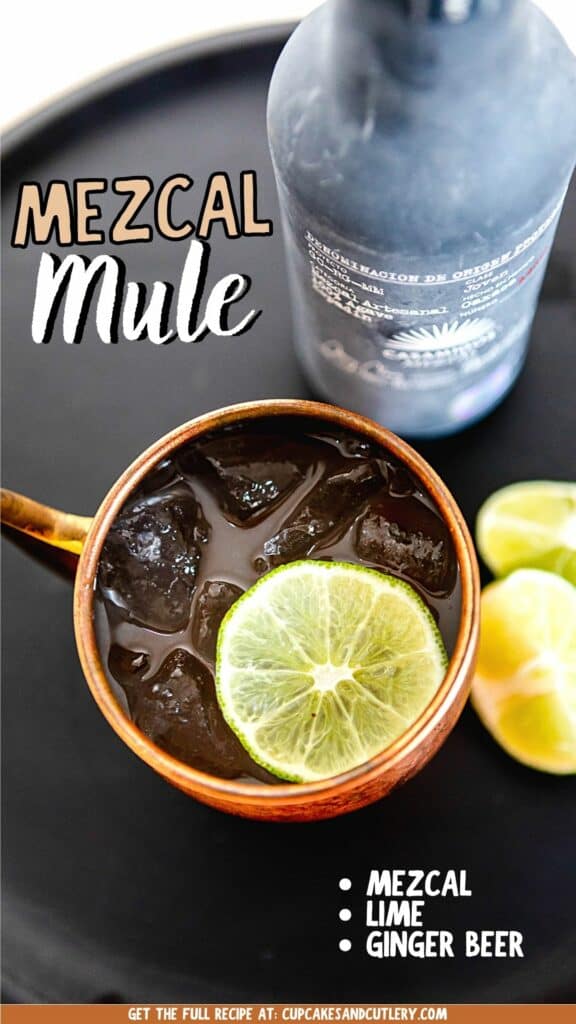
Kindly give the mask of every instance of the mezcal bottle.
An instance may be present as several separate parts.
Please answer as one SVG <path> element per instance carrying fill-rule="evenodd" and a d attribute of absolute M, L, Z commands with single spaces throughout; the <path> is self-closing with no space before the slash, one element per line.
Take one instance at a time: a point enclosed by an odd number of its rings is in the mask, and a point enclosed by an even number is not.
<path fill-rule="evenodd" d="M 556 28 L 530 0 L 329 0 L 298 26 L 279 58 L 270 87 L 268 114 L 269 137 L 280 197 L 291 277 L 297 349 L 311 384 L 323 397 L 371 416 L 397 432 L 410 436 L 436 436 L 456 431 L 486 414 L 509 390 L 520 371 L 551 246 L 576 157 L 576 60 Z"/>

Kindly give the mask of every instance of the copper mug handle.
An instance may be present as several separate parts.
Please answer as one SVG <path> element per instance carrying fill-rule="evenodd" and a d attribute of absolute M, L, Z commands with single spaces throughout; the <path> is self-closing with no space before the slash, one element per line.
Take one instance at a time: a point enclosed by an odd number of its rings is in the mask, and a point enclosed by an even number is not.
<path fill-rule="evenodd" d="M 35 501 L 16 492 L 2 488 L 0 492 L 0 519 L 2 525 L 14 540 L 43 561 L 70 572 L 74 572 L 93 518 L 66 513 Z"/>

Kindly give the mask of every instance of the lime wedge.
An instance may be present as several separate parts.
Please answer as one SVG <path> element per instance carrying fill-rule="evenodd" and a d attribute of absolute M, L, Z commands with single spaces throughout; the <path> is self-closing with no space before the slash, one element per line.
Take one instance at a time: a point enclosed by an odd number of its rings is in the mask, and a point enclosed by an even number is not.
<path fill-rule="evenodd" d="M 493 736 L 510 755 L 531 767 L 555 774 L 576 773 L 576 589 L 558 576 L 538 570 L 519 570 L 503 580 L 489 585 L 482 594 L 480 650 L 476 676 L 472 688 L 472 703 L 483 722 Z"/>
<path fill-rule="evenodd" d="M 428 609 L 410 585 L 374 570 L 343 563 L 300 561 L 280 567 L 259 580 L 228 612 L 219 630 L 216 673 L 217 696 L 224 716 L 254 760 L 279 777 L 296 782 L 324 779 L 353 768 L 385 749 L 413 723 L 430 701 L 445 675 L 447 659 L 441 636 Z"/>
<path fill-rule="evenodd" d="M 480 510 L 477 522 L 477 544 L 482 558 L 495 575 L 502 576 L 520 568 L 537 568 L 556 573 L 576 585 L 576 484 L 544 481 L 513 484 L 498 491 L 489 498 Z"/>

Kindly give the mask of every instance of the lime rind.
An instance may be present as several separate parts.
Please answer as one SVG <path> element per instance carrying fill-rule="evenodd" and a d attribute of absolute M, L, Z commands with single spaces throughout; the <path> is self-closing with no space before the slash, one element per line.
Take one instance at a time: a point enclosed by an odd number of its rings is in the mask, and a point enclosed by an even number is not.
<path fill-rule="evenodd" d="M 439 630 L 428 608 L 409 584 L 373 569 L 341 562 L 310 561 L 291 562 L 265 575 L 230 608 L 220 627 L 217 644 L 216 689 L 223 716 L 255 761 L 276 776 L 292 782 L 313 781 L 337 775 L 372 758 L 405 732 L 425 709 L 443 679 L 448 660 Z"/>

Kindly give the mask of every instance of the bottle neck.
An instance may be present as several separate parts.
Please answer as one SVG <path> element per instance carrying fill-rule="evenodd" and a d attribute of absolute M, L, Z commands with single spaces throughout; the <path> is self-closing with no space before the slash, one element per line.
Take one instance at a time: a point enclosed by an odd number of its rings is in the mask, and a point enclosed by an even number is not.
<path fill-rule="evenodd" d="M 334 70 L 338 76 L 358 81 L 380 73 L 383 69 L 408 84 L 421 88 L 432 87 L 437 83 L 465 85 L 464 74 L 470 79 L 474 74 L 489 73 L 490 66 L 499 61 L 517 45 L 525 30 L 527 9 L 531 6 L 524 0 L 334 0 L 332 28 Z"/>

